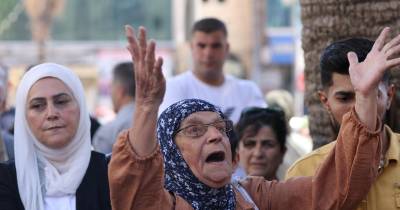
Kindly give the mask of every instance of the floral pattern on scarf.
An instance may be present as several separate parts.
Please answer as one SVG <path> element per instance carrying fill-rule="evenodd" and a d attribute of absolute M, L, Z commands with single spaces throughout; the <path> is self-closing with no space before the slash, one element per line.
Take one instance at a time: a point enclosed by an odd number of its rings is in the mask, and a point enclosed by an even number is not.
<path fill-rule="evenodd" d="M 190 203 L 194 209 L 219 209 L 234 210 L 236 201 L 233 189 L 231 183 L 221 188 L 211 188 L 203 183 L 193 174 L 185 160 L 183 158 L 180 151 L 175 143 L 173 139 L 173 134 L 179 127 L 181 122 L 192 113 L 203 111 L 210 111 L 219 113 L 221 117 L 225 118 L 220 109 L 213 105 L 203 100 L 197 99 L 185 99 L 174 104 L 167 108 L 160 116 L 157 127 L 157 135 L 164 158 L 165 178 L 165 188 L 170 191 L 180 196 Z"/>

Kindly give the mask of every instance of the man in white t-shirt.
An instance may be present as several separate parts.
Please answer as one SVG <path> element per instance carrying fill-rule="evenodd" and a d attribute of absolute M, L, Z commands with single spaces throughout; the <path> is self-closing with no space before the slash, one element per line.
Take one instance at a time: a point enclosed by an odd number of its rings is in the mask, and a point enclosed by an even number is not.
<path fill-rule="evenodd" d="M 260 90 L 256 84 L 252 81 L 239 79 L 229 75 L 224 75 L 223 70 L 223 66 L 226 58 L 229 52 L 229 44 L 227 40 L 227 32 L 225 24 L 220 20 L 213 18 L 207 18 L 197 21 L 194 25 L 192 31 L 192 39 L 190 45 L 192 53 L 193 63 L 193 70 L 181 74 L 167 81 L 166 92 L 158 113 L 160 113 L 172 104 L 183 99 L 194 98 L 202 99 L 210 102 L 220 107 L 225 114 L 235 123 L 237 122 L 243 109 L 251 106 L 266 107 L 266 103 Z"/>

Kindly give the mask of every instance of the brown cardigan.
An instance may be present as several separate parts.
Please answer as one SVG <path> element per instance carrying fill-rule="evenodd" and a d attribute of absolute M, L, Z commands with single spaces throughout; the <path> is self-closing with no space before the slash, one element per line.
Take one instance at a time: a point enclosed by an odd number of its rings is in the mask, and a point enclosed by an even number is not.
<path fill-rule="evenodd" d="M 351 112 L 345 115 L 336 145 L 319 169 L 314 177 L 296 177 L 285 182 L 267 181 L 259 177 L 250 177 L 241 183 L 253 200 L 259 209 L 274 210 L 327 210 L 331 209 L 344 210 L 350 210 L 355 208 L 368 192 L 371 185 L 377 176 L 381 147 L 379 131 L 369 131 L 358 119 L 353 108 Z M 120 135 L 118 140 L 113 149 L 113 154 L 109 169 L 109 178 L 112 206 L 113 210 L 121 210 L 174 209 L 194 209 L 184 199 L 167 191 L 164 187 L 163 158 L 158 148 L 149 157 L 140 157 L 135 154 L 128 140 L 128 132 L 124 131 Z M 248 203 L 236 190 L 236 209 L 252 209 L 252 204 Z"/>

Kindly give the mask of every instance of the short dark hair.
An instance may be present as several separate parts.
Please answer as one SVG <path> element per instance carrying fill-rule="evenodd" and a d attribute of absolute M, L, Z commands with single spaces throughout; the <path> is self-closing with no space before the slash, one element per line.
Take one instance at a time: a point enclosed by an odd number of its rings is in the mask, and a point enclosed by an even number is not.
<path fill-rule="evenodd" d="M 320 63 L 321 83 L 324 88 L 331 86 L 333 82 L 332 79 L 332 74 L 336 73 L 344 75 L 349 75 L 349 64 L 347 56 L 347 53 L 351 51 L 357 54 L 359 62 L 364 61 L 368 54 L 371 50 L 375 42 L 364 38 L 350 38 L 334 42 L 325 48 L 320 58 Z M 382 81 L 388 84 L 389 78 L 389 73 L 385 71 Z"/>
<path fill-rule="evenodd" d="M 135 83 L 134 74 L 133 63 L 131 62 L 124 62 L 116 65 L 113 70 L 113 81 L 118 83 L 121 84 L 127 94 L 132 97 L 135 97 Z"/>
<path fill-rule="evenodd" d="M 255 136 L 259 130 L 264 126 L 270 126 L 276 135 L 281 151 L 285 151 L 286 147 L 286 140 L 288 132 L 287 124 L 285 119 L 285 115 L 283 111 L 277 108 L 269 108 L 251 107 L 247 108 L 242 112 L 239 120 L 235 127 L 235 131 L 238 139 L 240 141 L 244 134 L 245 130 L 249 129 Z"/>
<path fill-rule="evenodd" d="M 211 33 L 217 31 L 222 31 L 225 36 L 227 37 L 228 33 L 225 25 L 222 21 L 216 18 L 204 18 L 194 23 L 192 30 L 192 34 L 193 34 L 198 31 L 206 33 Z"/>

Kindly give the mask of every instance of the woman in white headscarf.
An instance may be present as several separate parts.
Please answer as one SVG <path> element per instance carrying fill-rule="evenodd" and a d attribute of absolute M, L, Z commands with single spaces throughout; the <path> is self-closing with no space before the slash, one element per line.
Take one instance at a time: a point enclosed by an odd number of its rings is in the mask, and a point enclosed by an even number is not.
<path fill-rule="evenodd" d="M 91 151 L 90 140 L 90 124 L 89 115 L 86 106 L 83 87 L 78 77 L 69 69 L 63 66 L 51 63 L 44 63 L 36 66 L 25 74 L 18 88 L 16 98 L 15 135 L 15 162 L 0 165 L 0 205 L 2 209 L 49 210 L 55 209 L 60 210 L 71 210 L 94 209 L 106 210 L 111 209 L 109 198 L 109 193 L 107 173 L 107 163 L 105 155 Z"/>

